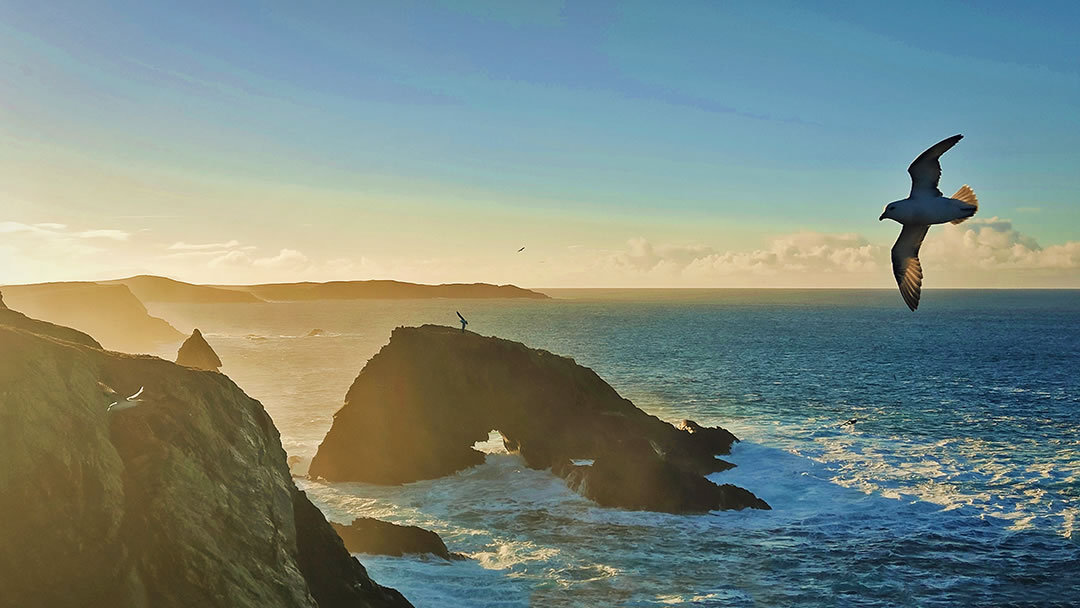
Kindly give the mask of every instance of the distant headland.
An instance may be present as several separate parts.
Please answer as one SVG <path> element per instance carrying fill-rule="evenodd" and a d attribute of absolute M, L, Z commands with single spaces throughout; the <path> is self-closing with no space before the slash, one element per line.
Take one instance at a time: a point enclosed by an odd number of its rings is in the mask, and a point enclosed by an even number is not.
<path fill-rule="evenodd" d="M 197 285 L 154 275 L 140 275 L 131 277 L 98 282 L 102 284 L 123 284 L 137 297 L 144 302 L 229 303 L 235 302 L 333 300 L 366 299 L 422 299 L 435 298 L 458 299 L 513 298 L 548 299 L 546 294 L 511 285 L 497 285 L 485 283 L 428 285 L 391 280 L 369 280 L 281 283 L 246 285 Z"/>
<path fill-rule="evenodd" d="M 139 275 L 126 278 L 89 282 L 64 282 L 1 286 L 8 305 L 36 318 L 71 327 L 93 335 L 107 348 L 127 352 L 151 352 L 163 345 L 178 344 L 186 336 L 165 320 L 151 315 L 146 306 L 158 304 L 233 304 L 325 300 L 429 299 L 549 299 L 546 294 L 510 285 L 496 285 L 483 283 L 429 285 L 387 280 L 312 282 L 248 285 L 199 285 L 153 275 Z"/>

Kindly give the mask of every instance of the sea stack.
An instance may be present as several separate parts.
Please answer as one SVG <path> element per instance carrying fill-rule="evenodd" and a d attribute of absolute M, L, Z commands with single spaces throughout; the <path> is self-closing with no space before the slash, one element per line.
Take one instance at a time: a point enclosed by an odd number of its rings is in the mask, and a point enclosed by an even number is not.
<path fill-rule="evenodd" d="M 360 372 L 311 464 L 309 474 L 330 481 L 358 481 L 381 484 L 398 484 L 441 477 L 484 462 L 485 455 L 471 447 L 498 429 L 508 450 L 520 455 L 531 469 L 548 470 L 565 479 L 568 486 L 603 506 L 677 513 L 702 512 L 721 509 L 770 508 L 766 503 L 745 489 L 712 483 L 706 476 L 735 466 L 715 456 L 729 453 L 737 437 L 720 428 L 706 428 L 686 420 L 680 428 L 638 409 L 591 370 L 567 358 L 507 340 L 483 336 L 447 327 L 427 325 L 395 328 L 390 341 Z M 592 460 L 592 465 L 574 464 Z"/>
<path fill-rule="evenodd" d="M 2 292 L 0 292 L 0 309 L 6 309 L 6 305 L 4 304 L 3 299 Z"/>
<path fill-rule="evenodd" d="M 222 364 L 219 358 L 215 352 L 202 336 L 200 330 L 196 328 L 188 339 L 181 345 L 176 359 L 176 363 L 183 366 L 210 371 L 219 371 Z"/>

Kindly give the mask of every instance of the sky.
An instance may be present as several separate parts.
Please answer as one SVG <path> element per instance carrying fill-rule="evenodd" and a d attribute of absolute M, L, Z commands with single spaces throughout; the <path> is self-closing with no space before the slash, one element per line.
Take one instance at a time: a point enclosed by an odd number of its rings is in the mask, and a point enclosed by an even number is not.
<path fill-rule="evenodd" d="M 1080 3 L 947 2 L 869 3 L 563 2 L 0 2 L 0 283 L 103 279 L 149 272 L 203 284 L 386 278 L 431 283 L 480 281 L 538 287 L 893 287 L 888 253 L 900 226 L 877 219 L 886 203 L 908 196 L 907 164 L 925 148 L 957 132 L 966 138 L 944 156 L 941 189 L 949 194 L 968 182 L 980 197 L 980 214 L 962 225 L 933 227 L 921 251 L 927 287 L 1080 287 Z"/>

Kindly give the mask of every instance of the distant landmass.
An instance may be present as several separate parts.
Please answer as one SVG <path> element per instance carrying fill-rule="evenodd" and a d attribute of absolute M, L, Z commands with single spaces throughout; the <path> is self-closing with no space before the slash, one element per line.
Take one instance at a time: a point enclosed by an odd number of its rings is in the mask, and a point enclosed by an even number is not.
<path fill-rule="evenodd" d="M 547 299 L 545 294 L 511 285 L 496 285 L 484 283 L 428 285 L 390 280 L 372 280 L 282 283 L 247 285 L 199 285 L 153 275 L 140 275 L 127 278 L 98 282 L 102 284 L 121 284 L 127 286 L 134 295 L 144 302 L 185 303 L 248 303 L 264 301 L 287 301 L 369 299 L 415 299 L 438 298 L 456 299 L 517 298 Z"/>
<path fill-rule="evenodd" d="M 153 352 L 163 345 L 180 343 L 186 336 L 164 320 L 148 313 L 146 304 L 226 304 L 326 300 L 413 299 L 443 298 L 450 299 L 514 298 L 547 299 L 548 295 L 511 285 L 495 285 L 483 283 L 428 285 L 388 280 L 313 282 L 246 285 L 197 285 L 154 275 L 139 275 L 126 278 L 93 282 L 64 282 L 3 286 L 3 293 L 8 306 L 36 318 L 80 330 L 94 336 L 108 349 L 132 353 Z"/>
<path fill-rule="evenodd" d="M 137 297 L 144 302 L 195 303 L 249 303 L 262 301 L 249 292 L 187 283 L 164 277 L 149 275 L 139 275 L 127 278 L 99 282 L 103 284 L 124 284 Z"/>
<path fill-rule="evenodd" d="M 181 341 L 185 336 L 166 321 L 150 315 L 142 302 L 124 284 L 102 284 L 90 282 L 69 282 L 11 286 L 2 287 L 7 306 L 30 316 L 61 325 L 71 327 L 92 335 L 107 349 L 128 352 L 151 352 L 156 346 Z"/>
<path fill-rule="evenodd" d="M 337 281 L 321 283 L 310 282 L 267 284 L 244 286 L 214 286 L 222 288 L 243 291 L 268 301 L 289 301 L 331 299 L 417 299 L 436 298 L 459 299 L 505 298 L 548 299 L 545 294 L 511 285 L 495 285 L 483 283 L 427 285 L 389 280 L 367 280 L 363 281 Z"/>

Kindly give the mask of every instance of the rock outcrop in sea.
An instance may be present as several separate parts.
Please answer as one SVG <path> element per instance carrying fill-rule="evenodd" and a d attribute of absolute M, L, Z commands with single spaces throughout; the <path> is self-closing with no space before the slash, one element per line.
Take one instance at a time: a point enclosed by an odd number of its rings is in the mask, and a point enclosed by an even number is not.
<path fill-rule="evenodd" d="M 157 358 L 103 351 L 94 339 L 80 332 L 31 319 L 12 310 L 0 311 L 0 606 L 208 607 L 401 608 L 411 605 L 397 592 L 373 583 L 322 515 L 293 484 L 277 430 L 260 403 L 244 394 L 227 376 L 179 366 Z M 143 387 L 135 406 L 106 413 L 113 394 L 133 395 Z"/>
<path fill-rule="evenodd" d="M 217 354 L 206 341 L 197 327 L 180 347 L 177 354 L 176 363 L 183 366 L 210 371 L 219 371 L 222 364 Z"/>
<path fill-rule="evenodd" d="M 678 428 L 635 407 L 591 370 L 569 359 L 511 341 L 440 326 L 395 328 L 389 343 L 367 363 L 353 384 L 309 468 L 310 477 L 328 480 L 396 484 L 441 477 L 484 462 L 485 455 L 471 446 L 498 429 L 509 452 L 518 452 L 531 469 L 550 469 L 581 494 L 605 506 L 679 513 L 722 509 L 769 508 L 767 504 L 747 490 L 728 484 L 716 485 L 704 476 L 735 466 L 715 457 L 727 453 L 737 438 L 722 428 L 704 428 L 688 420 Z M 591 465 L 573 463 L 592 459 Z"/>
<path fill-rule="evenodd" d="M 462 555 L 450 552 L 442 539 L 437 533 L 415 526 L 405 526 L 366 517 L 355 518 L 351 524 L 345 525 L 331 522 L 332 527 L 336 530 L 350 552 L 396 556 L 429 554 L 447 560 L 467 559 Z"/>

